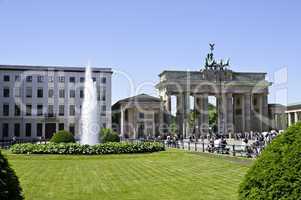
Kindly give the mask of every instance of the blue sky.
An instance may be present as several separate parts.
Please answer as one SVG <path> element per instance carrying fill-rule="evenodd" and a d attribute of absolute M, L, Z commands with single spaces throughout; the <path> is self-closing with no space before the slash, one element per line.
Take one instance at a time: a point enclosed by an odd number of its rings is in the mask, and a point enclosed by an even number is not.
<path fill-rule="evenodd" d="M 301 1 L 283 1 L 261 0 L 245 1 L 189 0 L 185 1 L 167 0 L 119 0 L 102 1 L 98 0 L 42 0 L 0 0 L 0 64 L 54 65 L 83 66 L 90 60 L 93 66 L 104 66 L 112 67 L 116 72 L 113 76 L 113 101 L 138 93 L 144 92 L 155 94 L 153 84 L 158 82 L 158 75 L 163 69 L 186 70 L 199 70 L 204 62 L 204 58 L 208 50 L 208 42 L 216 42 L 216 58 L 231 58 L 231 69 L 238 71 L 253 71 L 268 72 L 269 79 L 275 83 L 271 89 L 270 102 L 290 103 L 301 101 L 300 85 L 301 67 L 299 63 L 301 51 Z M 131 90 L 126 77 L 122 74 L 127 74 L 134 84 Z"/>

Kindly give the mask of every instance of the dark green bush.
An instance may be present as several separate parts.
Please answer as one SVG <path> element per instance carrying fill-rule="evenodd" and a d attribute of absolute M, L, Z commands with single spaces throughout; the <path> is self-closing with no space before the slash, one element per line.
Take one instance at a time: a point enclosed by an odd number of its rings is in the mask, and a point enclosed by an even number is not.
<path fill-rule="evenodd" d="M 102 128 L 100 132 L 100 140 L 102 143 L 113 142 L 120 142 L 120 138 L 118 134 L 111 129 L 107 128 Z"/>
<path fill-rule="evenodd" d="M 59 131 L 53 135 L 50 141 L 50 142 L 57 143 L 70 143 L 75 142 L 75 140 L 73 134 L 67 131 L 63 130 Z"/>
<path fill-rule="evenodd" d="M 10 167 L 7 160 L 6 159 L 1 153 L 1 150 L 0 153 L 0 199 L 3 200 L 19 200 L 23 199 L 22 192 L 18 179 L 14 172 Z"/>
<path fill-rule="evenodd" d="M 28 154 L 26 153 L 35 154 L 86 154 L 90 155 L 109 154 L 135 153 L 142 153 L 162 151 L 165 150 L 164 145 L 160 143 L 156 142 L 131 143 L 115 143 L 110 143 L 98 144 L 93 146 L 76 144 L 77 143 L 62 143 L 58 144 L 54 143 L 42 144 L 32 144 L 28 143 L 24 144 L 17 144 L 13 145 L 10 149 L 13 153 L 20 154 Z"/>
<path fill-rule="evenodd" d="M 301 200 L 301 122 L 288 128 L 284 133 L 280 135 L 264 150 L 259 158 L 255 162 L 248 172 L 243 182 L 240 186 L 239 193 L 240 199 L 249 200 Z"/>

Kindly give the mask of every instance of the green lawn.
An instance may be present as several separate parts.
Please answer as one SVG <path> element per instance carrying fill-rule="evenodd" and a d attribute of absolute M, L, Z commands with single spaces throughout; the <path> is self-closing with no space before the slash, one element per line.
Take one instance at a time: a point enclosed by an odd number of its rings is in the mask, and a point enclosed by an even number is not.
<path fill-rule="evenodd" d="M 210 155 L 201 153 L 195 154 L 177 150 L 169 150 L 169 151 L 150 154 L 122 155 L 88 156 L 40 155 L 13 155 L 8 152 L 4 152 L 19 178 L 27 200 L 96 200 L 114 199 L 118 200 L 131 199 L 151 200 L 160 199 L 178 199 L 217 200 L 236 199 L 237 195 L 238 186 L 250 164 L 250 161 L 243 159 Z"/>

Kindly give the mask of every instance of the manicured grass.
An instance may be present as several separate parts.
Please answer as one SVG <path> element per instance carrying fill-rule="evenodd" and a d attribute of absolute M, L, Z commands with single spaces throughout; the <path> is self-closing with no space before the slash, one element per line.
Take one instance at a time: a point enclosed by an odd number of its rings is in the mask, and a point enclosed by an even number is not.
<path fill-rule="evenodd" d="M 167 150 L 169 151 L 149 154 L 119 155 L 89 156 L 53 155 L 14 155 L 8 152 L 4 152 L 13 168 L 16 172 L 19 178 L 27 200 L 101 200 L 114 199 L 118 200 L 135 199 L 143 200 L 166 199 L 183 199 L 187 200 L 191 199 L 200 200 L 232 200 L 237 198 L 237 194 L 238 186 L 247 170 L 250 165 L 250 161 L 243 159 L 210 155 L 198 153 L 190 153 L 178 150 Z"/>

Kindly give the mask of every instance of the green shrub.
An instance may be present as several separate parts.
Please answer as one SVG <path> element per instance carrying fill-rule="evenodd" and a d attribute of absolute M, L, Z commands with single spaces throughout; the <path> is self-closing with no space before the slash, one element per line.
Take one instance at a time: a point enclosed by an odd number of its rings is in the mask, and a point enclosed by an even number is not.
<path fill-rule="evenodd" d="M 50 141 L 50 142 L 57 143 L 68 143 L 75 142 L 75 140 L 73 134 L 67 131 L 63 130 L 59 131 L 53 135 Z"/>
<path fill-rule="evenodd" d="M 21 186 L 20 187 L 18 179 L 14 172 L 10 167 L 7 160 L 6 159 L 1 153 L 1 150 L 0 152 L 0 199 L 3 200 L 19 200 L 23 199 Z"/>
<path fill-rule="evenodd" d="M 100 135 L 100 140 L 102 143 L 113 142 L 120 142 L 120 138 L 118 134 L 111 129 L 107 128 L 102 128 L 99 135 Z"/>
<path fill-rule="evenodd" d="M 64 143 L 56 144 L 58 143 L 38 144 L 32 144 L 28 143 L 24 144 L 17 144 L 13 145 L 10 149 L 13 153 L 18 154 L 76 154 L 86 154 L 90 155 L 111 154 L 134 153 L 149 153 L 154 152 L 161 151 L 165 150 L 164 145 L 160 143 L 156 142 L 131 143 L 120 143 L 113 142 L 109 143 L 99 144 L 92 146 L 86 145 L 82 145 L 75 143 Z"/>
<path fill-rule="evenodd" d="M 243 182 L 240 186 L 239 193 L 240 199 L 249 200 L 287 200 L 301 200 L 301 122 L 288 128 L 284 133 L 280 135 L 263 151 L 261 155 L 255 162 L 248 172 Z"/>

